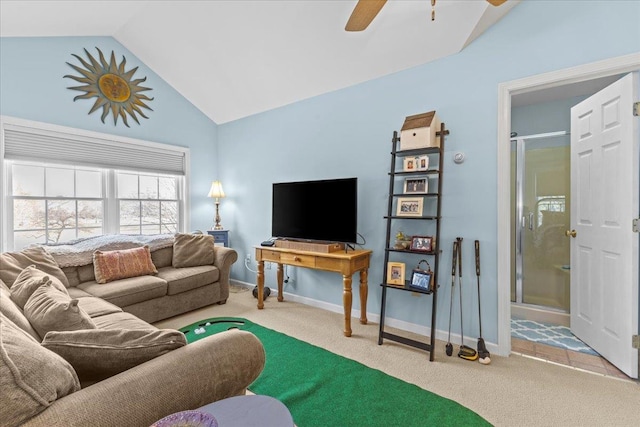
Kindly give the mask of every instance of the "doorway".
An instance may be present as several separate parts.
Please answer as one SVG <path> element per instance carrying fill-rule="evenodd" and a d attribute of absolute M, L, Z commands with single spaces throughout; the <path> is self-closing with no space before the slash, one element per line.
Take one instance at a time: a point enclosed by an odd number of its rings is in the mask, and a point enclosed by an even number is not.
<path fill-rule="evenodd" d="M 625 56 L 504 83 L 499 84 L 498 108 L 497 169 L 498 190 L 497 195 L 497 222 L 498 226 L 497 239 L 498 318 L 498 347 L 497 354 L 507 356 L 511 351 L 511 291 L 512 261 L 511 192 L 509 191 L 511 183 L 511 147 L 510 143 L 512 98 L 523 96 L 541 96 L 560 92 L 565 89 L 583 91 L 586 86 L 595 84 L 597 87 L 591 94 L 602 88 L 622 74 L 640 69 L 640 53 Z M 608 80 L 606 84 L 601 83 L 602 79 Z"/>
<path fill-rule="evenodd" d="M 511 139 L 512 205 L 514 232 L 512 236 L 512 259 L 511 304 L 512 320 L 532 320 L 552 325 L 569 326 L 570 294 L 570 252 L 569 241 L 565 234 L 570 222 L 570 134 L 566 130 L 529 135 L 515 136 Z"/>

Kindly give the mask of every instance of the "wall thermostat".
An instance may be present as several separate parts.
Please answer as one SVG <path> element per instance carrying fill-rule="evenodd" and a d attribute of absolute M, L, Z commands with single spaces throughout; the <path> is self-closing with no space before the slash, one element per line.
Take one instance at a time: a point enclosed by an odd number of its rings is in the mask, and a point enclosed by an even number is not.
<path fill-rule="evenodd" d="M 460 164 L 464 162 L 465 158 L 465 157 L 464 153 L 460 152 L 456 152 L 453 157 L 453 159 L 456 164 Z"/>

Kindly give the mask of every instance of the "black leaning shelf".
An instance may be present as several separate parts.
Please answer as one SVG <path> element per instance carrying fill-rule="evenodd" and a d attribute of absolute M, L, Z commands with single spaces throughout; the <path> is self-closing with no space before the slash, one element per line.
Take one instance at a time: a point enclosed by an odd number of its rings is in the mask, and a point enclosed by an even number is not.
<path fill-rule="evenodd" d="M 450 133 L 445 128 L 445 123 L 440 123 L 440 129 L 436 134 L 439 140 L 439 147 L 430 147 L 406 150 L 398 150 L 400 140 L 397 130 L 393 132 L 390 170 L 389 174 L 389 189 L 388 212 L 384 218 L 387 224 L 383 279 L 381 284 L 382 294 L 379 337 L 378 344 L 382 346 L 384 338 L 429 352 L 429 360 L 434 361 L 436 319 L 439 260 L 441 252 L 440 245 L 441 198 L 442 190 L 442 175 L 444 160 L 444 136 Z M 421 341 L 385 331 L 385 314 L 388 290 L 406 291 L 420 294 L 431 295 L 431 326 L 428 341 Z M 411 286 L 409 280 L 404 279 L 404 284 L 387 284 L 388 270 L 390 259 L 410 259 L 418 256 L 430 258 L 427 262 L 432 268 L 433 281 L 429 289 L 422 289 Z M 431 250 L 427 251 L 395 248 L 392 238 L 392 225 L 402 221 L 430 221 L 435 222 L 434 242 Z M 398 198 L 409 196 L 435 200 L 435 215 L 405 216 L 395 215 L 393 210 Z M 436 193 L 432 191 L 421 193 L 397 193 L 397 187 L 401 184 L 397 177 L 405 178 L 410 176 L 433 178 L 438 180 Z M 431 168 L 420 171 L 411 171 L 397 170 L 396 159 L 406 157 L 423 155 L 437 156 L 438 160 L 436 169 Z"/>

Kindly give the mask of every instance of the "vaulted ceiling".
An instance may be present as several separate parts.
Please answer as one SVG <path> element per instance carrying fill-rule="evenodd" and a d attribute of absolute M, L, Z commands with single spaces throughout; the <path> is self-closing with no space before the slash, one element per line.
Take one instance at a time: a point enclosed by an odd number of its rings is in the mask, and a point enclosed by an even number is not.
<path fill-rule="evenodd" d="M 458 53 L 518 4 L 520 0 L 510 0 L 497 8 L 482 0 L 436 0 L 435 21 L 431 20 L 432 5 L 429 0 L 390 0 L 364 32 L 347 32 L 344 28 L 357 0 L 284 0 L 136 1 L 98 0 L 93 1 L 27 0 L 1 0 L 0 5 L 0 37 L 61 36 L 112 36 L 216 123 L 220 124 L 383 76 Z"/>

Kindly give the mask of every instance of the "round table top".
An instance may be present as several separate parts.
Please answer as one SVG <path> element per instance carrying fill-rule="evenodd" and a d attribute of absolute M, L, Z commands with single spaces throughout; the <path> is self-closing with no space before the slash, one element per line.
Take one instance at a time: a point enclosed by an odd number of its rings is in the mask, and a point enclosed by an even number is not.
<path fill-rule="evenodd" d="M 294 427 L 292 416 L 286 406 L 281 402 L 273 397 L 262 395 L 246 395 L 242 396 L 237 396 L 221 400 L 198 408 L 198 410 L 210 413 L 215 417 L 220 427 Z"/>

